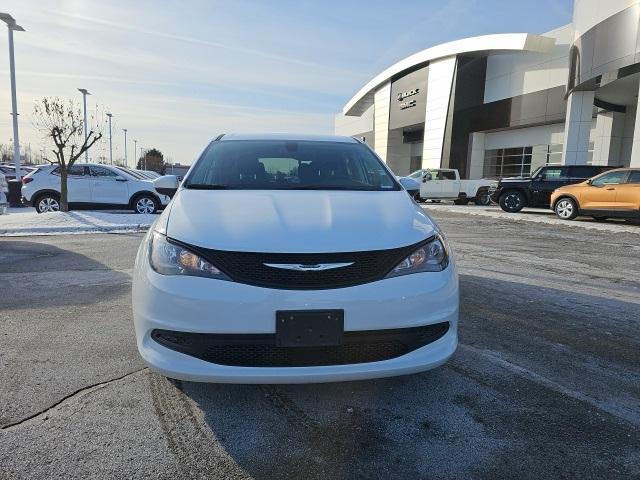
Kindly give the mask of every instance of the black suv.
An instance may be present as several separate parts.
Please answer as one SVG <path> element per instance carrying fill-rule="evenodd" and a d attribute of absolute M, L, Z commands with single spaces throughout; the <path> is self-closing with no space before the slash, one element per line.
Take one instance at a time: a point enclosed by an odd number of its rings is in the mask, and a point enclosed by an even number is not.
<path fill-rule="evenodd" d="M 529 177 L 502 178 L 492 196 L 493 201 L 497 202 L 504 211 L 514 213 L 525 207 L 533 207 L 548 208 L 550 204 L 550 195 L 556 189 L 565 185 L 579 183 L 605 171 L 621 167 L 586 165 L 574 165 L 570 166 L 544 166 L 539 168 Z"/>

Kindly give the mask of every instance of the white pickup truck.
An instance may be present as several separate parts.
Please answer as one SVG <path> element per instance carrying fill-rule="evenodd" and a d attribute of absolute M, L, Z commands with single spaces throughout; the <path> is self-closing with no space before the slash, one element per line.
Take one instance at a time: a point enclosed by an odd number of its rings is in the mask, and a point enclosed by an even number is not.
<path fill-rule="evenodd" d="M 473 180 L 461 180 L 457 169 L 421 169 L 410 174 L 408 178 L 412 178 L 420 182 L 419 200 L 423 201 L 428 200 L 453 200 L 456 204 L 465 205 L 472 201 L 477 205 L 487 205 L 491 204 L 490 195 L 495 189 L 497 185 L 497 181 L 485 179 Z"/>

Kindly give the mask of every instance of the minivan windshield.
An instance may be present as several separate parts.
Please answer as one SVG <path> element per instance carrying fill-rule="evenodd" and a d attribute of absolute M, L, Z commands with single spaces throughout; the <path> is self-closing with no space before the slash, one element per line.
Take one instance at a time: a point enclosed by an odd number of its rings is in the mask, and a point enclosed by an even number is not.
<path fill-rule="evenodd" d="M 379 191 L 400 190 L 400 186 L 376 156 L 365 145 L 358 143 L 315 141 L 258 140 L 228 140 L 212 143 L 197 162 L 185 181 L 185 188 L 198 189 L 248 189 L 252 190 L 267 189 L 290 190 L 358 190 Z"/>

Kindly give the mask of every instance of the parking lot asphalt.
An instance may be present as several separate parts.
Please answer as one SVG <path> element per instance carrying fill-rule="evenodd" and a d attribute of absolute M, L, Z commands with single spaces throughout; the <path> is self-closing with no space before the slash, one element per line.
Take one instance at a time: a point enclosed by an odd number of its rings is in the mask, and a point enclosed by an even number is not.
<path fill-rule="evenodd" d="M 172 381 L 147 370 L 136 352 L 130 305 L 131 269 L 140 234 L 0 238 L 0 478 L 481 478 L 609 478 L 640 478 L 640 242 L 637 234 L 551 224 L 510 221 L 435 209 L 428 211 L 438 220 L 458 255 L 461 277 L 460 348 L 445 366 L 421 374 L 380 380 L 316 385 L 272 386 L 219 385 Z"/>

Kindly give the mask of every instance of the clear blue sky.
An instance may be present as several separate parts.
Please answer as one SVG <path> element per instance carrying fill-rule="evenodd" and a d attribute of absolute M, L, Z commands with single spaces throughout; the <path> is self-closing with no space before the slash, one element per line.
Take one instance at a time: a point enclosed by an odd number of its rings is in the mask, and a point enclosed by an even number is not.
<path fill-rule="evenodd" d="M 157 147 L 174 160 L 189 164 L 211 137 L 224 131 L 285 131 L 331 133 L 334 113 L 370 78 L 399 59 L 438 43 L 474 35 L 511 32 L 541 33 L 571 21 L 572 0 L 519 0 L 303 1 L 222 1 L 28 0 L 4 0 L 0 9 L 13 15 L 28 32 L 15 34 L 22 145 L 30 143 L 34 151 L 44 144 L 39 134 L 33 130 L 30 119 L 35 99 L 51 95 L 81 99 L 77 87 L 91 90 L 90 105 L 102 104 L 114 113 L 114 156 L 125 156 L 121 128 L 129 128 L 129 140 L 139 139 L 138 146 Z M 11 136 L 8 64 L 6 33 L 0 34 L 0 143 L 8 143 Z M 107 153 L 105 142 L 95 150 L 94 155 Z M 129 156 L 134 147 L 129 142 Z"/>

